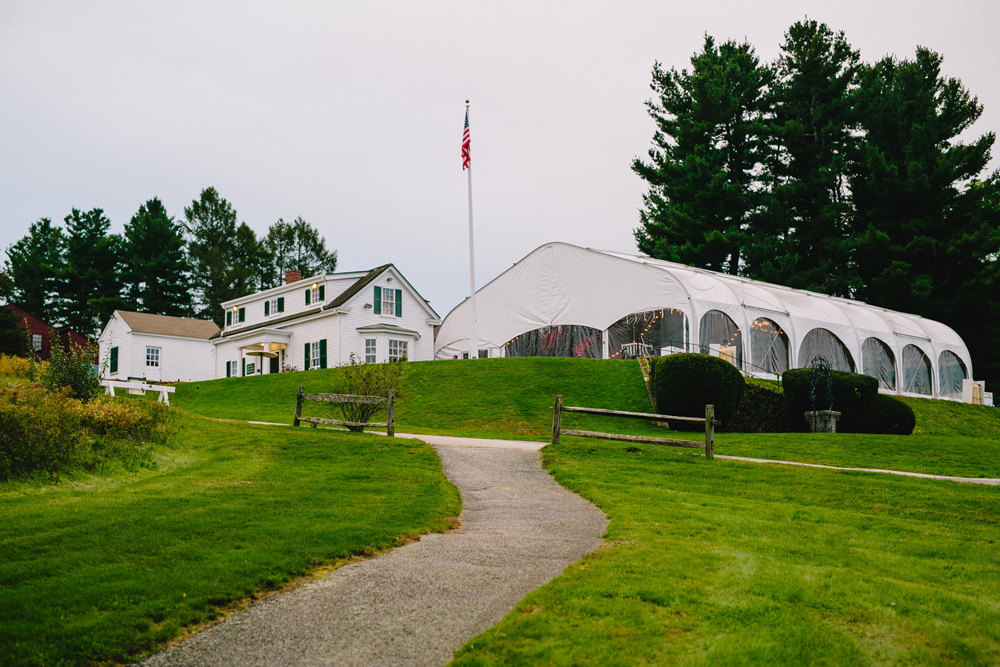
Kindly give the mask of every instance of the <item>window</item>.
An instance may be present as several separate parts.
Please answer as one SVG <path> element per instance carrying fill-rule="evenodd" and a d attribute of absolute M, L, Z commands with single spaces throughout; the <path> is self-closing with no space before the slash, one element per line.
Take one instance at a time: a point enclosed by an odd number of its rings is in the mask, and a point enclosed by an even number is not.
<path fill-rule="evenodd" d="M 235 360 L 226 362 L 227 371 L 226 372 L 226 377 L 238 377 L 239 373 L 239 362 Z"/>
<path fill-rule="evenodd" d="M 320 365 L 320 346 L 319 342 L 312 342 L 310 348 L 310 368 L 318 368 Z"/>
<path fill-rule="evenodd" d="M 146 367 L 160 367 L 160 348 L 156 347 L 146 347 Z"/>
<path fill-rule="evenodd" d="M 42 349 L 43 342 L 43 338 L 41 334 L 32 334 L 32 349 L 37 351 Z"/>
<path fill-rule="evenodd" d="M 392 315 L 395 311 L 395 292 L 391 289 L 382 289 L 382 306 L 381 310 L 383 314 Z"/>
<path fill-rule="evenodd" d="M 365 364 L 372 364 L 376 363 L 376 339 L 369 338 L 365 340 Z"/>
<path fill-rule="evenodd" d="M 402 317 L 402 291 L 399 289 L 383 288 L 380 286 L 374 286 L 374 297 L 373 301 L 375 314 L 379 314 Z"/>
<path fill-rule="evenodd" d="M 406 361 L 407 359 L 407 341 L 389 339 L 389 362 Z"/>
<path fill-rule="evenodd" d="M 312 303 L 320 302 L 325 300 L 325 285 L 321 283 L 314 283 L 310 288 L 306 289 L 305 296 L 305 304 L 308 305 Z"/>
<path fill-rule="evenodd" d="M 284 311 L 284 297 L 276 297 L 264 302 L 264 313 L 265 317 L 275 315 Z"/>

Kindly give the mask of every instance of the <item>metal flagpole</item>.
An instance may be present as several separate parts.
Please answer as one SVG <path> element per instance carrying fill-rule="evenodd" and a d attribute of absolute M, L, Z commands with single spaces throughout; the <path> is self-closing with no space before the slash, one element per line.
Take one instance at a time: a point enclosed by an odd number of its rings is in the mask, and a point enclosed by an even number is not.
<path fill-rule="evenodd" d="M 469 238 L 470 266 L 470 296 L 471 318 L 471 330 L 469 346 L 469 360 L 478 358 L 477 318 L 475 296 L 474 250 L 473 215 L 472 186 L 471 147 L 469 124 L 469 100 L 466 100 L 466 110 L 465 127 L 463 137 L 463 169 L 467 169 L 468 173 Z"/>

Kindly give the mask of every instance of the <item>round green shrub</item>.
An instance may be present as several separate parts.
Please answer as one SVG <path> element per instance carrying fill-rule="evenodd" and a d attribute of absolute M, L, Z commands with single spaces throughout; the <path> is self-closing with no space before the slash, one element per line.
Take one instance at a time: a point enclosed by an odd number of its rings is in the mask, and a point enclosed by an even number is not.
<path fill-rule="evenodd" d="M 874 434 L 911 435 L 915 427 L 915 416 L 912 409 L 909 405 L 895 397 L 883 394 L 876 394 L 862 406 L 857 432 Z"/>
<path fill-rule="evenodd" d="M 732 420 L 720 427 L 720 431 L 747 433 L 776 433 L 788 431 L 788 411 L 785 399 L 779 387 L 747 378 L 742 398 Z"/>
<path fill-rule="evenodd" d="M 867 432 L 862 430 L 861 418 L 862 408 L 878 394 L 878 381 L 870 376 L 840 371 L 831 371 L 832 385 L 833 410 L 842 412 L 837 424 L 837 432 L 854 433 Z M 793 369 L 785 372 L 782 376 L 783 389 L 788 408 L 790 422 L 789 426 L 792 431 L 803 432 L 808 430 L 808 425 L 804 417 L 804 412 L 816 409 L 826 409 L 828 406 L 812 406 L 810 393 L 812 369 Z"/>
<path fill-rule="evenodd" d="M 655 359 L 652 364 L 650 382 L 658 413 L 677 416 L 704 417 L 706 404 L 714 404 L 716 417 L 724 426 L 732 419 L 740 402 L 746 385 L 740 372 L 731 364 L 720 358 L 702 354 L 680 353 Z M 697 424 L 671 423 L 672 428 L 693 430 L 703 428 Z"/>

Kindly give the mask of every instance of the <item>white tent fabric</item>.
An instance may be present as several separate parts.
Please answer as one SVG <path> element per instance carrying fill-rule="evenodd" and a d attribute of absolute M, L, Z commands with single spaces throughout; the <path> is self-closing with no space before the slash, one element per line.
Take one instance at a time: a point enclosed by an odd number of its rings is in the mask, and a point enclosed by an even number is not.
<path fill-rule="evenodd" d="M 709 352 L 731 359 L 746 374 L 766 376 L 780 369 L 800 367 L 822 353 L 834 365 L 879 377 L 881 390 L 926 396 L 953 397 L 962 379 L 972 378 L 972 363 L 963 340 L 950 328 L 940 323 L 846 299 L 766 283 L 635 255 L 590 249 L 557 242 L 541 246 L 476 292 L 478 347 L 491 357 L 533 354 L 531 346 L 545 344 L 545 353 L 594 356 L 597 341 L 603 358 L 629 358 L 641 352 L 699 351 L 707 345 Z M 468 352 L 471 327 L 470 302 L 466 299 L 447 315 L 436 337 L 436 358 L 445 359 Z M 869 338 L 879 342 L 867 342 L 869 356 L 878 349 L 878 357 L 867 363 L 863 348 Z M 760 326 L 765 326 L 770 339 L 761 339 Z M 946 369 L 937 369 L 945 352 Z M 578 344 L 585 339 L 593 344 Z"/>

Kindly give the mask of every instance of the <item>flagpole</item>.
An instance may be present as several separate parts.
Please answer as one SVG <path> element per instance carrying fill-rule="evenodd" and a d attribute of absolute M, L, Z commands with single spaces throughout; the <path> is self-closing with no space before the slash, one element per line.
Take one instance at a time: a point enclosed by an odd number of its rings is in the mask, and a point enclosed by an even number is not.
<path fill-rule="evenodd" d="M 477 315 L 475 297 L 474 248 L 473 215 L 472 184 L 471 146 L 469 152 L 470 157 L 468 161 L 468 197 L 469 219 L 469 242 L 470 264 L 470 296 L 471 318 L 471 330 L 469 346 L 469 359 L 478 359 Z M 466 123 L 468 128 L 469 108 L 469 100 L 466 100 Z"/>

